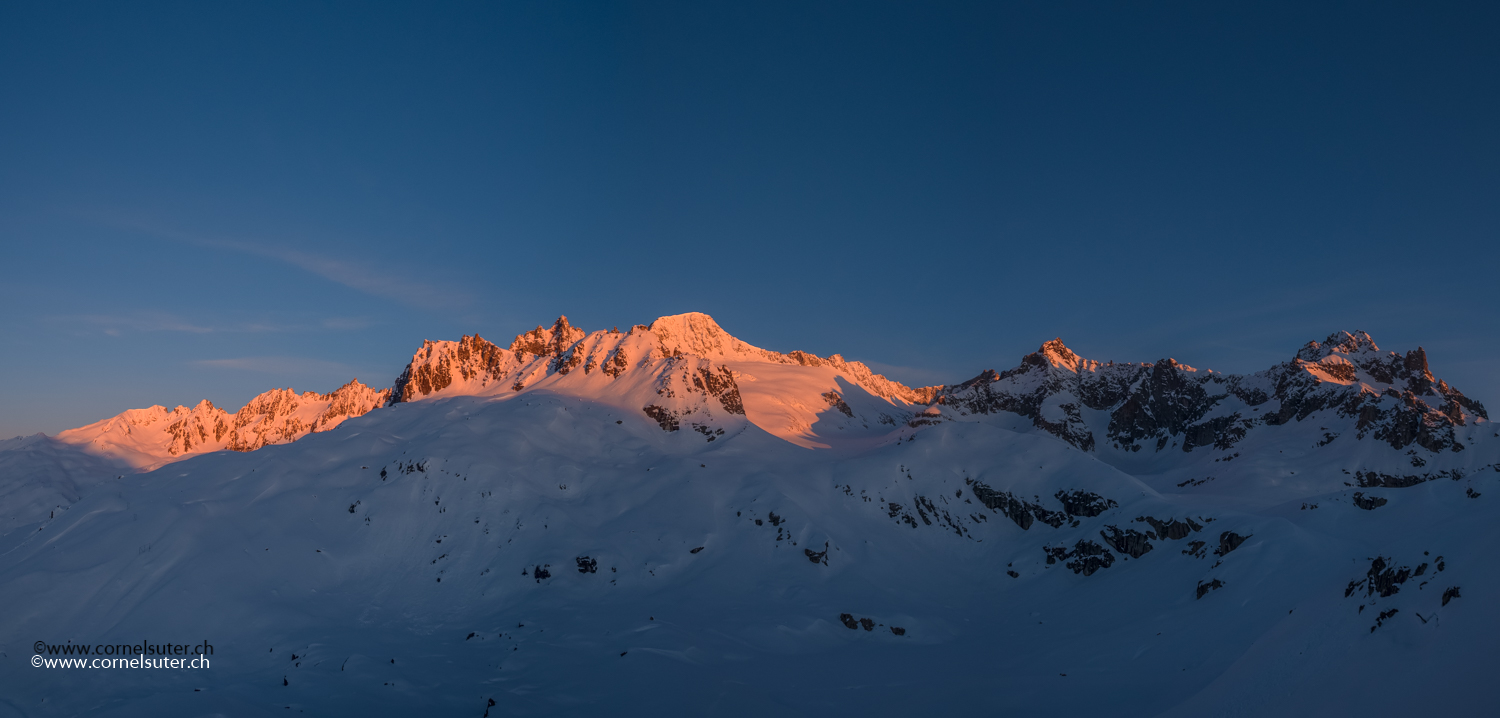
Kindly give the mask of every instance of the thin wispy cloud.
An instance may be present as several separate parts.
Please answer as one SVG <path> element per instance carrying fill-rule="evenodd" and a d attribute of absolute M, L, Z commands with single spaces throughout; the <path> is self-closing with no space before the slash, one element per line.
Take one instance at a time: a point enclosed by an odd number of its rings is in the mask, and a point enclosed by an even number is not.
<path fill-rule="evenodd" d="M 108 336 L 121 336 L 127 333 L 147 333 L 170 332 L 197 334 L 222 333 L 263 333 L 329 331 L 352 331 L 374 326 L 378 322 L 366 317 L 335 317 L 299 322 L 282 322 L 262 320 L 243 322 L 205 322 L 188 319 L 172 313 L 141 311 L 115 314 L 58 315 L 44 318 L 52 324 L 76 327 L 86 327 L 91 331 L 101 331 Z"/>
<path fill-rule="evenodd" d="M 261 356 L 199 360 L 188 362 L 189 366 L 208 369 L 223 369 L 268 374 L 291 375 L 322 374 L 337 374 L 353 376 L 357 373 L 355 368 L 350 365 L 338 362 L 303 357 L 283 356 Z"/>
<path fill-rule="evenodd" d="M 235 252 L 279 261 L 359 292 L 425 309 L 451 309 L 468 305 L 473 299 L 468 292 L 447 287 L 439 287 L 422 282 L 405 275 L 398 276 L 369 262 L 353 258 L 328 256 L 277 245 L 174 231 L 138 221 L 114 220 L 116 224 L 160 238 L 206 248 Z"/>
<path fill-rule="evenodd" d="M 331 317 L 325 319 L 321 322 L 321 326 L 326 329 L 337 330 L 355 330 L 367 328 L 375 325 L 377 322 L 372 319 L 363 317 Z"/>
<path fill-rule="evenodd" d="M 57 316 L 52 318 L 55 322 L 76 324 L 100 328 L 103 332 L 112 336 L 118 336 L 126 331 L 137 332 L 164 332 L 207 333 L 218 331 L 215 327 L 193 322 L 171 314 L 155 312 L 141 312 L 121 315 L 99 314 Z"/>

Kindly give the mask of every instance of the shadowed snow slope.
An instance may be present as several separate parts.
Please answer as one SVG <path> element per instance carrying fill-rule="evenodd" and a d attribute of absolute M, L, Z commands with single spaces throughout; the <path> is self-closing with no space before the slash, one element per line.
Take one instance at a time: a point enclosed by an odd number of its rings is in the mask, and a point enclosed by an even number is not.
<path fill-rule="evenodd" d="M 735 341 L 703 315 L 681 315 L 622 332 L 582 332 L 561 319 L 502 348 L 476 337 L 424 345 L 392 392 L 392 403 L 290 443 L 194 455 L 142 474 L 86 461 L 45 436 L 0 443 L 6 501 L 44 484 L 67 504 L 0 536 L 0 601 L 11 619 L 0 625 L 0 715 L 289 715 L 921 715 L 945 712 L 1016 715 L 1173 715 L 1485 714 L 1498 616 L 1483 608 L 1500 590 L 1491 549 L 1500 542 L 1500 439 L 1481 408 L 1427 374 L 1424 357 L 1380 355 L 1368 337 L 1310 345 L 1287 364 L 1250 377 L 1224 377 L 1166 361 L 1136 366 L 1087 362 L 1053 341 L 1014 369 L 945 388 L 908 389 L 842 359 L 774 354 Z M 34 641 L 95 645 L 208 640 L 216 648 L 209 670 L 88 670 L 26 667 Z M 108 478 L 69 484 L 79 471 Z"/>

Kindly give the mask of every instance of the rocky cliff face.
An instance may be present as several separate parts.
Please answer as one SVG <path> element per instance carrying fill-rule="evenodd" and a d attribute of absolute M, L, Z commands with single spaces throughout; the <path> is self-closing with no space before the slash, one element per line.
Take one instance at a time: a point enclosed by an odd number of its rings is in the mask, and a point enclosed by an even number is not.
<path fill-rule="evenodd" d="M 746 410 L 734 367 L 771 366 L 823 368 L 874 397 L 902 405 L 930 400 L 938 387 L 912 389 L 837 355 L 825 358 L 803 352 L 783 354 L 754 347 L 731 336 L 705 314 L 691 313 L 660 318 L 650 324 L 588 332 L 572 326 L 566 317 L 518 336 L 504 349 L 475 335 L 455 341 L 425 342 L 394 385 L 393 401 L 412 401 L 432 397 L 471 395 L 500 395 L 537 390 L 582 396 L 642 412 L 667 431 L 691 428 L 712 440 L 743 426 Z M 900 412 L 890 407 L 858 419 L 834 386 L 823 386 L 801 398 L 802 389 L 789 384 L 781 387 L 786 399 L 811 415 L 832 410 L 866 428 L 873 423 L 894 426 Z M 792 431 L 809 431 L 810 420 L 802 419 Z"/>
<path fill-rule="evenodd" d="M 1432 452 L 1464 450 L 1453 429 L 1487 417 L 1484 407 L 1431 374 L 1422 348 L 1402 354 L 1380 351 L 1368 334 L 1339 332 L 1320 342 L 1309 342 L 1290 361 L 1251 375 L 1238 376 L 1198 370 L 1167 358 L 1154 363 L 1122 364 L 1084 360 L 1055 339 L 1023 358 L 1018 367 L 1002 372 L 986 371 L 973 379 L 938 391 L 935 402 L 966 416 L 1010 412 L 1029 418 L 1034 426 L 1088 452 L 1103 447 L 1129 452 L 1177 450 L 1188 452 L 1204 446 L 1227 451 L 1257 428 L 1303 422 L 1314 416 L 1344 419 L 1358 439 L 1371 438 L 1399 450 L 1414 445 Z M 1342 435 L 1323 427 L 1325 444 Z M 1086 411 L 1095 412 L 1093 421 L 1085 417 Z"/>
<path fill-rule="evenodd" d="M 585 377 L 597 371 L 614 380 L 632 369 L 646 369 L 658 361 L 679 357 L 698 357 L 719 366 L 732 362 L 754 362 L 834 369 L 873 395 L 913 403 L 929 403 L 941 387 L 911 388 L 871 371 L 867 366 L 836 354 L 826 358 L 799 351 L 784 354 L 754 347 L 725 332 L 708 314 L 690 313 L 659 318 L 649 325 L 636 325 L 623 332 L 616 329 L 587 333 L 571 325 L 563 315 L 549 328 L 540 327 L 517 336 L 505 350 L 477 335 L 454 341 L 427 341 L 395 383 L 393 401 L 411 401 L 437 394 L 481 393 L 498 386 L 520 391 L 549 375 L 565 376 L 579 369 Z"/>

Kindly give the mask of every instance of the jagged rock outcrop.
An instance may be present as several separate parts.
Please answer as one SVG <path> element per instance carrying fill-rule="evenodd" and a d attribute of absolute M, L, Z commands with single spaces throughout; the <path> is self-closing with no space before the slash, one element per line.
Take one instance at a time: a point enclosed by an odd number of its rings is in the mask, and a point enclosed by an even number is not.
<path fill-rule="evenodd" d="M 1432 375 L 1421 347 L 1403 354 L 1381 353 L 1367 333 L 1336 332 L 1323 342 L 1308 342 L 1289 362 L 1243 377 L 1198 370 L 1170 359 L 1138 365 L 1084 360 L 1056 339 L 1023 358 L 1019 366 L 1001 373 L 989 370 L 968 381 L 938 390 L 935 402 L 964 416 L 1010 412 L 1027 418 L 1038 428 L 1088 452 L 1106 446 L 1119 451 L 1165 450 L 1175 446 L 1188 453 L 1199 447 L 1228 451 L 1257 427 L 1286 425 L 1318 415 L 1350 420 L 1357 439 L 1369 437 L 1401 450 L 1413 445 L 1435 452 L 1464 450 L 1453 429 L 1488 417 L 1483 406 Z M 1341 434 L 1324 429 L 1319 445 L 1328 445 Z M 1084 416 L 1087 411 L 1098 412 L 1096 420 Z"/>
<path fill-rule="evenodd" d="M 448 390 L 475 394 L 497 386 L 520 391 L 551 375 L 566 376 L 577 370 L 588 376 L 597 371 L 614 380 L 635 368 L 651 371 L 655 363 L 666 359 L 695 358 L 706 360 L 713 368 L 699 380 L 703 390 L 718 397 L 722 392 L 715 385 L 734 381 L 723 367 L 729 362 L 746 361 L 833 368 L 873 395 L 913 403 L 926 403 L 934 397 L 939 387 L 911 388 L 872 372 L 863 363 L 847 361 L 838 355 L 825 358 L 799 351 L 783 354 L 756 348 L 729 335 L 706 314 L 692 313 L 659 318 L 650 325 L 636 325 L 624 333 L 617 330 L 586 332 L 573 326 L 562 316 L 549 328 L 540 327 L 517 336 L 506 350 L 477 336 L 465 336 L 458 341 L 426 341 L 397 380 L 393 392 L 393 402 L 411 401 Z"/>
<path fill-rule="evenodd" d="M 1111 567 L 1115 560 L 1115 556 L 1103 546 L 1091 540 L 1084 539 L 1076 542 L 1071 550 L 1065 546 L 1044 546 L 1043 550 L 1046 556 L 1046 563 L 1050 565 L 1059 562 L 1065 562 L 1064 565 L 1075 573 L 1080 573 L 1085 576 L 1090 576 L 1098 570 Z"/>
<path fill-rule="evenodd" d="M 1110 525 L 1100 532 L 1101 536 L 1108 545 L 1116 551 L 1134 558 L 1139 558 L 1154 548 L 1150 541 L 1153 536 L 1149 531 L 1144 533 L 1133 529 L 1122 530 L 1116 526 Z"/>
<path fill-rule="evenodd" d="M 387 403 L 391 390 L 374 390 L 355 379 L 327 394 L 296 392 L 290 388 L 270 390 L 255 397 L 237 412 L 229 412 L 205 400 L 191 408 L 179 406 L 171 410 L 161 406 L 130 410 L 100 422 L 60 433 L 56 440 L 87 448 L 90 452 L 112 457 L 136 468 L 149 467 L 194 454 L 217 450 L 252 451 L 268 445 L 292 442 L 310 433 L 330 430 L 351 417 L 360 416 Z"/>
<path fill-rule="evenodd" d="M 932 399 L 937 388 L 912 389 L 870 371 L 865 365 L 835 356 L 824 358 L 802 352 L 783 354 L 756 348 L 729 335 L 705 314 L 691 313 L 660 318 L 648 325 L 635 325 L 627 330 L 585 332 L 561 317 L 550 327 L 539 327 L 517 336 L 506 349 L 474 335 L 451 341 L 427 341 L 413 357 L 392 389 L 393 404 L 443 396 L 474 395 L 493 396 L 536 390 L 559 392 L 622 405 L 641 412 L 668 433 L 690 427 L 711 442 L 742 425 L 747 414 L 734 367 L 778 365 L 827 368 L 822 382 L 834 377 L 845 383 L 823 389 L 816 403 L 791 396 L 775 398 L 780 416 L 767 416 L 767 430 L 811 448 L 820 446 L 810 425 L 824 420 L 816 415 L 822 406 L 841 415 L 839 427 L 866 430 L 883 424 L 894 427 L 911 416 L 910 404 Z M 880 400 L 874 407 L 865 401 L 862 414 L 845 399 L 851 385 Z"/>

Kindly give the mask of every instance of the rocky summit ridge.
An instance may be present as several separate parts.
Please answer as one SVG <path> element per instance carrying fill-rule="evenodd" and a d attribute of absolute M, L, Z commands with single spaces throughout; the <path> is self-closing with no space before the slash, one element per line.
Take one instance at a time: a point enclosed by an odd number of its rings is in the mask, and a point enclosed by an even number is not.
<path fill-rule="evenodd" d="M 330 430 L 346 420 L 387 404 L 391 390 L 374 390 L 355 379 L 327 394 L 312 392 L 299 393 L 290 388 L 276 388 L 256 396 L 236 412 L 229 412 L 204 399 L 191 409 L 182 405 L 170 410 L 160 405 L 126 411 L 114 417 L 58 433 L 57 441 L 81 447 L 93 453 L 114 457 L 130 467 L 145 469 L 191 455 L 220 450 L 248 452 L 270 445 L 291 442 L 310 433 Z"/>
<path fill-rule="evenodd" d="M 596 371 L 613 379 L 633 369 L 644 369 L 658 360 L 687 357 L 723 364 L 729 362 L 757 362 L 809 367 L 828 367 L 843 374 L 874 396 L 912 403 L 927 403 L 941 387 L 911 388 L 876 373 L 860 362 L 847 360 L 836 354 L 826 358 L 797 350 L 784 354 L 755 347 L 728 334 L 708 315 L 696 312 L 662 317 L 647 325 L 636 325 L 623 332 L 617 328 L 587 332 L 572 326 L 565 315 L 558 318 L 549 329 L 540 326 L 515 338 L 505 349 L 474 334 L 455 341 L 426 341 L 394 385 L 392 402 L 412 401 L 436 394 L 470 393 L 508 386 L 518 392 L 549 375 L 565 376 L 577 369 L 587 376 Z"/>
<path fill-rule="evenodd" d="M 1489 419 L 1484 406 L 1431 374 L 1424 349 L 1383 353 L 1366 332 L 1337 332 L 1303 346 L 1287 361 L 1249 375 L 1234 375 L 1196 369 L 1168 358 L 1153 362 L 1121 363 L 1083 358 L 1055 338 L 1005 371 L 986 370 L 969 380 L 949 385 L 909 387 L 840 356 L 765 350 L 735 338 L 705 313 L 662 316 L 649 324 L 590 331 L 573 326 L 566 317 L 518 335 L 503 347 L 476 334 L 453 341 L 424 341 L 390 389 L 376 390 L 355 380 L 327 394 L 274 388 L 232 413 L 205 401 L 193 407 L 135 409 L 58 435 L 55 439 L 138 471 L 211 450 L 251 451 L 329 429 L 383 406 L 456 396 L 506 397 L 533 391 L 555 392 L 613 404 L 644 414 L 666 431 L 693 429 L 711 441 L 752 424 L 812 449 L 828 447 L 828 436 L 872 436 L 943 421 L 1010 417 L 1082 450 L 1106 456 L 1203 451 L 1233 452 L 1251 433 L 1317 419 L 1316 439 L 1321 447 L 1347 436 L 1354 441 L 1373 440 L 1398 451 L 1463 452 L 1459 429 Z M 748 411 L 741 387 L 745 381 L 756 382 Z M 820 378 L 805 385 L 791 376 Z"/>
<path fill-rule="evenodd" d="M 1106 448 L 1126 452 L 1207 447 L 1227 451 L 1259 427 L 1286 425 L 1325 413 L 1352 425 L 1324 436 L 1325 445 L 1349 432 L 1359 439 L 1372 438 L 1398 450 L 1414 445 L 1432 452 L 1465 450 L 1454 430 L 1489 417 L 1483 406 L 1431 374 L 1424 349 L 1382 353 L 1366 332 L 1336 332 L 1322 342 L 1308 342 L 1288 361 L 1250 375 L 1229 375 L 1196 369 L 1169 358 L 1152 363 L 1104 363 L 1082 359 L 1056 339 L 1023 358 L 1019 366 L 1002 372 L 989 370 L 968 381 L 940 389 L 935 402 L 965 416 L 1008 412 L 1029 418 L 1035 427 L 1086 451 Z"/>

